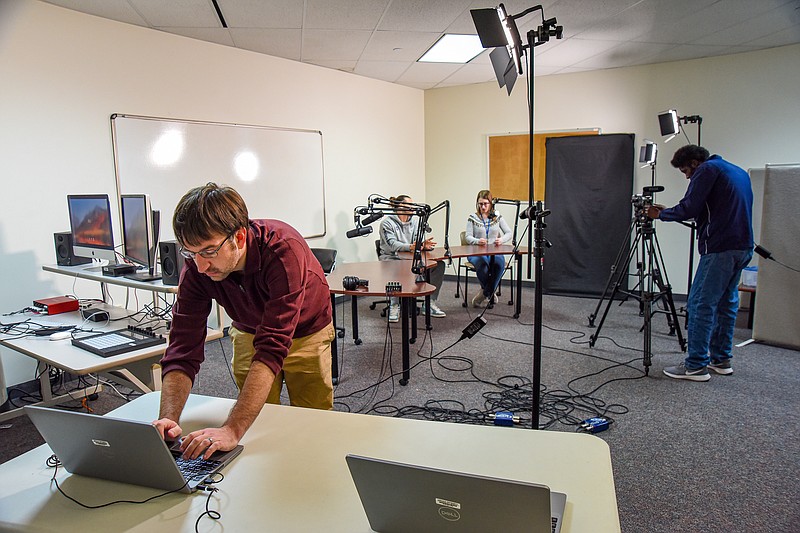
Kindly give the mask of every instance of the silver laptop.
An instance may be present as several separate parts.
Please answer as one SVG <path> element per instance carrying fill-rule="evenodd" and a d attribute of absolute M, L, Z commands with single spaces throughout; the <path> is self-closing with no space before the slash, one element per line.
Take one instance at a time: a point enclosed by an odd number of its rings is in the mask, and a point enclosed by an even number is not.
<path fill-rule="evenodd" d="M 413 533 L 484 532 L 491 531 L 541 533 L 560 533 L 567 495 L 554 492 L 544 485 L 474 475 L 388 461 L 348 454 L 346 461 L 371 527 L 374 531 L 382 533 Z"/>
<path fill-rule="evenodd" d="M 178 462 L 185 463 L 180 457 L 177 442 L 170 448 L 153 425 L 149 423 L 69 411 L 30 406 L 24 406 L 26 413 L 66 470 L 73 474 L 155 488 L 160 490 L 190 493 L 223 468 L 243 450 L 241 445 L 228 452 L 215 452 L 210 459 L 213 463 L 210 468 L 202 468 L 196 472 L 197 461 L 191 461 L 179 468 Z"/>

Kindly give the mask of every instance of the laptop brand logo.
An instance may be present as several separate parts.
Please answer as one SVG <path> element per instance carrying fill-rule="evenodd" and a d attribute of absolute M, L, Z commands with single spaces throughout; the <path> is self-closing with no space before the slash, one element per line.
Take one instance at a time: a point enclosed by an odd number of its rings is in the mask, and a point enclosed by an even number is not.
<path fill-rule="evenodd" d="M 443 518 L 447 520 L 452 522 L 457 521 L 461 518 L 460 513 L 456 510 L 451 508 L 445 507 L 441 507 L 439 510 L 439 515 Z"/>
<path fill-rule="evenodd" d="M 110 443 L 104 440 L 96 439 L 91 439 L 92 443 L 97 446 L 104 447 L 110 447 Z"/>
<path fill-rule="evenodd" d="M 437 505 L 445 507 L 449 507 L 455 509 L 459 509 L 461 508 L 461 504 L 457 502 L 451 501 L 445 499 L 439 498 L 435 498 L 435 501 Z"/>

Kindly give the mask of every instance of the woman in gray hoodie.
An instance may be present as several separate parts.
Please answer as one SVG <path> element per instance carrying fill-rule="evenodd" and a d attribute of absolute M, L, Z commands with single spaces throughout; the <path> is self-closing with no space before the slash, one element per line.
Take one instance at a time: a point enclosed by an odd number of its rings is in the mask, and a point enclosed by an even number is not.
<path fill-rule="evenodd" d="M 380 225 L 380 260 L 399 260 L 404 258 L 399 256 L 399 252 L 414 252 L 414 238 L 417 231 L 419 219 L 403 212 L 398 209 L 398 213 L 386 217 Z M 435 317 L 445 317 L 446 315 L 438 306 L 436 302 L 444 279 L 445 262 L 438 262 L 436 266 L 430 269 L 430 283 L 436 287 L 430 298 L 430 316 Z M 390 298 L 389 317 L 389 322 L 397 322 L 399 318 L 399 298 Z M 399 205 L 413 202 L 408 195 L 401 195 L 390 199 Z M 434 248 L 436 243 L 431 237 L 423 242 L 423 250 L 430 250 Z"/>

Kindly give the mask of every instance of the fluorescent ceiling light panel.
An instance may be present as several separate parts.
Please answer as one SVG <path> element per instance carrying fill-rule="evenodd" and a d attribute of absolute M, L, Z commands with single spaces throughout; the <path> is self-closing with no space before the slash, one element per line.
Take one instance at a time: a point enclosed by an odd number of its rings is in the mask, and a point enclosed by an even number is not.
<path fill-rule="evenodd" d="M 450 63 L 466 63 L 481 53 L 484 49 L 477 35 L 444 34 L 417 62 Z"/>

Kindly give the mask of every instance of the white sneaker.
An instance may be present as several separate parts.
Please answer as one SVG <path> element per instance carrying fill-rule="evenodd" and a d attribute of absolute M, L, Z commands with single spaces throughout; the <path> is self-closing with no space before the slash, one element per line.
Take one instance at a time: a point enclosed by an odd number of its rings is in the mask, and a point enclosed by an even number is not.
<path fill-rule="evenodd" d="M 393 322 L 395 323 L 399 321 L 400 307 L 399 305 L 390 305 L 389 308 L 388 320 L 389 322 Z"/>
<path fill-rule="evenodd" d="M 446 317 L 446 313 L 439 308 L 436 302 L 432 301 L 430 303 L 430 313 L 431 317 Z"/>
<path fill-rule="evenodd" d="M 485 302 L 486 298 L 482 290 L 479 290 L 472 300 L 472 306 L 476 308 L 478 308 L 482 307 L 484 302 Z"/>

